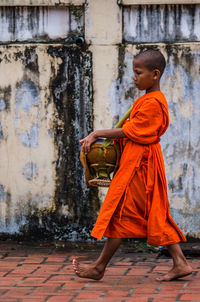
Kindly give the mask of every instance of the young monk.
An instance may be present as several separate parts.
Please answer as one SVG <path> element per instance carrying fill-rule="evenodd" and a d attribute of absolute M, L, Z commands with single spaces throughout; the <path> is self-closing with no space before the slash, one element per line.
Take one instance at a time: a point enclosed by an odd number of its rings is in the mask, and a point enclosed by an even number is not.
<path fill-rule="evenodd" d="M 104 236 L 108 237 L 103 249 L 98 259 L 92 264 L 82 264 L 73 258 L 73 267 L 75 272 L 79 277 L 100 280 L 103 276 L 107 265 L 124 238 L 147 238 L 149 244 L 155 246 L 166 246 L 173 259 L 173 267 L 168 273 L 156 280 L 161 281 L 169 281 L 192 274 L 192 269 L 183 254 L 179 244 L 180 241 L 186 241 L 185 237 L 170 215 L 164 164 L 161 148 L 159 142 L 161 137 L 167 129 L 169 123 L 168 108 L 166 100 L 163 94 L 160 90 L 160 79 L 165 68 L 166 63 L 164 57 L 159 50 L 148 50 L 141 53 L 135 57 L 133 64 L 134 77 L 133 78 L 135 85 L 141 91 L 145 90 L 147 92 L 135 101 L 130 115 L 130 119 L 120 128 L 105 130 L 96 130 L 80 141 L 83 153 L 87 154 L 90 150 L 90 146 L 100 137 L 111 138 L 117 138 L 121 140 L 123 145 L 123 151 L 121 155 L 120 166 L 112 181 L 96 222 L 91 234 L 94 237 L 100 239 Z"/>

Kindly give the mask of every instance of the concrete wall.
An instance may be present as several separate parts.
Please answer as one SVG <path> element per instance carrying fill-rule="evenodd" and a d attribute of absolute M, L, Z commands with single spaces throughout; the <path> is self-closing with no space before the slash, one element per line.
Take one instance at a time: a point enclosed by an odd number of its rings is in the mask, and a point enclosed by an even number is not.
<path fill-rule="evenodd" d="M 0 160 L 0 232 L 12 234 L 16 233 L 25 236 L 35 235 L 48 236 L 53 235 L 58 238 L 76 239 L 78 233 L 80 238 L 86 239 L 89 231 L 83 230 L 90 228 L 99 207 L 97 192 L 94 188 L 87 188 L 84 181 L 84 172 L 80 164 L 79 157 L 80 148 L 79 140 L 92 130 L 93 124 L 92 54 L 87 45 L 80 47 L 76 45 L 76 38 L 84 35 L 84 10 L 83 6 L 45 7 L 36 7 L 1 7 L 0 60 L 0 151 L 1 155 Z"/>
<path fill-rule="evenodd" d="M 90 230 L 107 190 L 96 190 L 85 186 L 83 171 L 79 161 L 79 139 L 94 129 L 110 128 L 115 124 L 140 94 L 133 86 L 132 77 L 132 63 L 134 56 L 142 49 L 153 47 L 162 51 L 167 61 L 167 67 L 162 79 L 162 89 L 168 99 L 170 115 L 170 127 L 161 142 L 165 159 L 171 212 L 178 224 L 186 234 L 199 238 L 199 208 L 200 174 L 198 169 L 200 162 L 199 110 L 198 93 L 200 89 L 199 72 L 200 51 L 199 14 L 200 7 L 197 1 L 192 1 L 197 5 L 186 5 L 184 0 L 180 5 L 162 1 L 154 1 L 155 5 L 146 5 L 148 1 L 139 1 L 145 5 L 137 5 L 137 1 L 95 0 L 53 1 L 39 0 L 33 4 L 31 0 L 13 1 L 1 1 L 0 28 L 0 150 L 1 157 L 0 182 L 0 232 L 12 234 L 34 235 L 36 230 L 42 235 L 65 239 L 88 239 Z M 80 46 L 76 45 L 76 38 L 82 36 L 86 42 Z"/>

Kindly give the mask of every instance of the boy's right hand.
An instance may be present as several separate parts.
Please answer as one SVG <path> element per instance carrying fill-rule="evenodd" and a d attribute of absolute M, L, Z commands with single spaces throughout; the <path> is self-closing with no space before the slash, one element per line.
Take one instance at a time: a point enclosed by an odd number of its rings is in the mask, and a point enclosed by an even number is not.
<path fill-rule="evenodd" d="M 97 137 L 96 137 L 94 132 L 91 133 L 86 137 L 81 140 L 80 139 L 81 149 L 82 151 L 85 155 L 90 152 L 91 145 L 97 140 Z"/>

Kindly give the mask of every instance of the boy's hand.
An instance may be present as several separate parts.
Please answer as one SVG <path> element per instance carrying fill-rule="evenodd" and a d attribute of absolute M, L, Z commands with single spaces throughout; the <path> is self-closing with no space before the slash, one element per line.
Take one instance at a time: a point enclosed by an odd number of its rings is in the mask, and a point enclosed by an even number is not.
<path fill-rule="evenodd" d="M 96 137 L 94 132 L 91 133 L 86 137 L 81 140 L 80 139 L 81 149 L 84 154 L 87 154 L 90 150 L 91 146 L 97 139 L 97 137 Z"/>

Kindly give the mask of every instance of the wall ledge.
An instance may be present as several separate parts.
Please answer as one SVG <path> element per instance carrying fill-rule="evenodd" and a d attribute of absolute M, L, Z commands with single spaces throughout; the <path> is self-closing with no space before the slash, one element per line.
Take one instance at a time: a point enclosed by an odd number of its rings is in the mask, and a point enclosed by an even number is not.
<path fill-rule="evenodd" d="M 0 6 L 60 6 L 79 5 L 83 5 L 85 2 L 85 0 L 0 0 Z"/>
<path fill-rule="evenodd" d="M 118 0 L 118 4 L 125 5 L 155 5 L 159 4 L 161 5 L 174 4 L 172 5 L 180 4 L 184 5 L 185 4 L 200 4 L 200 0 Z"/>
<path fill-rule="evenodd" d="M 62 6 L 77 5 L 81 5 L 85 4 L 85 0 L 0 0 L 0 6 Z M 159 5 L 170 4 L 191 4 L 200 4 L 200 0 L 117 0 L 117 3 L 123 5 L 154 5 L 161 4 Z"/>

